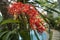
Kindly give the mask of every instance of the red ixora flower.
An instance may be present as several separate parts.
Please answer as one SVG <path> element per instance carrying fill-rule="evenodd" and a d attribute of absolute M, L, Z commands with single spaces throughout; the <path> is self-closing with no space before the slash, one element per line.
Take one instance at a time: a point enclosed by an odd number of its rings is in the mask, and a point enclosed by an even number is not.
<path fill-rule="evenodd" d="M 45 27 L 41 26 L 39 27 L 37 27 L 37 31 L 41 33 L 44 31 L 45 31 Z"/>
<path fill-rule="evenodd" d="M 23 12 L 26 13 L 26 15 L 28 15 L 29 16 L 29 23 L 30 23 L 30 25 L 33 30 L 37 30 L 37 31 L 42 33 L 45 30 L 45 27 L 42 24 L 43 24 L 43 20 L 41 20 L 41 18 L 39 16 L 40 16 L 38 12 L 32 5 L 29 5 L 29 4 L 23 4 L 24 3 L 18 2 L 11 5 L 11 7 L 8 7 L 8 11 L 9 13 L 14 15 L 14 14 L 21 14 Z M 41 24 L 41 25 L 40 25 Z M 41 26 L 42 25 L 42 26 Z"/>
<path fill-rule="evenodd" d="M 23 6 L 21 11 L 27 13 L 27 12 L 30 8 L 29 4 L 24 4 L 24 6 Z"/>
<path fill-rule="evenodd" d="M 11 8 L 9 5 L 8 10 L 8 12 L 11 14 L 15 14 L 13 13 L 20 14 L 21 10 L 24 5 L 23 3 L 19 2 L 17 3 L 11 4 Z"/>

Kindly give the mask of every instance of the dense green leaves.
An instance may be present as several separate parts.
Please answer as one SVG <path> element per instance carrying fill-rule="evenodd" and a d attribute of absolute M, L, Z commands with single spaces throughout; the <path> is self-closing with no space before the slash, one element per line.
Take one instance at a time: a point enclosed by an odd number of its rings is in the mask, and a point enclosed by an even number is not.
<path fill-rule="evenodd" d="M 0 38 L 6 33 L 9 31 L 3 31 L 5 32 L 0 32 Z"/>
<path fill-rule="evenodd" d="M 11 31 L 7 33 L 2 37 L 2 40 L 8 40 L 10 35 L 11 35 L 12 32 Z"/>
<path fill-rule="evenodd" d="M 15 38 L 13 39 L 13 37 L 14 34 L 18 36 L 19 36 L 16 30 L 17 29 L 15 29 L 11 31 L 5 30 L 7 31 L 0 32 L 0 39 L 3 40 L 11 40 L 12 39 L 14 40 Z M 13 34 L 13 35 L 12 35 L 12 34 Z"/>
<path fill-rule="evenodd" d="M 45 7 L 45 10 L 48 10 L 50 12 L 52 11 L 57 13 L 60 14 L 60 12 L 56 10 L 54 8 L 56 8 L 57 7 L 57 4 L 56 3 L 52 3 L 48 1 L 45 1 L 45 2 L 42 1 L 42 2 L 41 1 L 38 1 L 37 0 L 35 2 L 41 5 L 43 9 Z M 54 5 L 56 5 L 54 6 Z M 43 2 L 43 3 L 42 2 Z M 41 4 L 42 3 L 42 4 Z M 50 3 L 50 4 L 49 3 Z M 50 5 L 51 4 L 51 5 Z M 50 10 L 50 11 L 49 10 Z"/>
<path fill-rule="evenodd" d="M 55 2 L 53 3 L 47 0 L 36 0 L 34 1 L 38 3 L 42 6 L 46 6 L 52 8 L 57 7 L 57 2 Z"/>

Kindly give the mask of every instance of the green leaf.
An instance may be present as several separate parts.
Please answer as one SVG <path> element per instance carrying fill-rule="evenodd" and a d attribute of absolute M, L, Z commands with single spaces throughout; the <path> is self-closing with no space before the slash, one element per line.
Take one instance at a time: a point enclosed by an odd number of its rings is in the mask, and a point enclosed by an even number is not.
<path fill-rule="evenodd" d="M 46 10 L 44 10 L 51 14 L 54 12 L 47 10 Z"/>
<path fill-rule="evenodd" d="M 60 14 L 60 12 L 52 8 L 46 6 L 47 9 L 48 7 L 48 9 L 57 13 Z"/>
<path fill-rule="evenodd" d="M 1 33 L 0 31 L 1 35 L 0 33 L 0 38 L 6 33 L 9 31 L 5 31 Z"/>
<path fill-rule="evenodd" d="M 3 18 L 0 14 L 0 22 L 1 22 Z"/>
<path fill-rule="evenodd" d="M 0 30 L 0 34 L 2 31 L 3 30 Z"/>
<path fill-rule="evenodd" d="M 21 29 L 20 34 L 23 40 L 32 40 L 30 39 L 30 35 L 29 31 L 23 30 L 22 31 Z"/>
<path fill-rule="evenodd" d="M 1 25 L 7 24 L 10 23 L 19 23 L 21 21 L 10 19 L 6 19 L 8 20 L 3 20 L 0 24 Z"/>
<path fill-rule="evenodd" d="M 12 34 L 12 31 L 9 31 L 9 32 L 5 34 L 2 38 L 2 40 L 8 40 L 10 35 Z"/>
<path fill-rule="evenodd" d="M 36 0 L 34 1 L 44 7 L 45 6 L 53 8 L 57 7 L 58 3 L 57 5 L 57 2 L 54 2 L 52 3 L 47 0 L 42 1 L 44 0 L 38 0 L 40 1 Z"/>
<path fill-rule="evenodd" d="M 19 36 L 16 32 L 16 35 L 15 33 L 11 35 L 8 40 L 10 39 L 11 40 L 19 40 Z"/>
<path fill-rule="evenodd" d="M 7 32 L 2 38 L 2 40 L 10 40 L 11 38 L 10 39 L 11 34 L 15 34 L 16 30 L 15 28 L 14 30 Z M 17 34 L 17 33 L 16 32 L 16 34 Z"/>
<path fill-rule="evenodd" d="M 48 8 L 47 10 L 50 10 L 59 14 L 60 14 L 60 12 L 54 9 L 55 8 L 56 8 L 58 4 L 56 2 L 52 3 L 47 0 L 46 1 L 44 4 L 43 0 L 41 1 L 43 2 L 39 1 L 36 0 L 35 2 L 39 4 L 43 7 Z"/>

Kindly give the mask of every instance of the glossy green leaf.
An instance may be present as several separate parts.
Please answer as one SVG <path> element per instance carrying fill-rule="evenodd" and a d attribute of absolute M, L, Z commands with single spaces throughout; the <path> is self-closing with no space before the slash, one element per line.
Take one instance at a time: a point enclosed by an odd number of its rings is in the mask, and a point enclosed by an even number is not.
<path fill-rule="evenodd" d="M 3 31 L 5 32 L 0 32 L 1 34 L 0 33 L 0 38 L 6 33 L 9 31 Z"/>
<path fill-rule="evenodd" d="M 59 14 L 60 14 L 60 12 L 52 8 L 50 8 L 46 6 L 48 9 Z"/>
<path fill-rule="evenodd" d="M 49 7 L 49 5 L 44 4 L 40 4 L 43 2 L 38 1 L 34 1 L 39 4 L 43 7 L 47 8 L 47 10 L 50 10 L 59 14 L 60 14 L 60 12 L 52 8 L 54 7 L 51 7 L 55 4 L 50 2 L 52 4 L 54 4 Z M 47 2 L 49 2 L 48 0 Z"/>
<path fill-rule="evenodd" d="M 8 20 L 3 20 L 0 24 L 1 25 L 7 24 L 10 23 L 19 23 L 21 21 L 10 19 L 6 19 Z"/>
<path fill-rule="evenodd" d="M 7 33 L 2 37 L 2 40 L 8 40 L 10 35 L 13 33 L 11 31 Z"/>
<path fill-rule="evenodd" d="M 16 30 L 17 29 L 13 29 L 15 30 L 9 31 L 2 37 L 2 40 L 9 40 L 11 35 L 14 36 L 11 34 L 15 34 Z M 17 34 L 17 33 L 16 32 L 16 34 Z"/>

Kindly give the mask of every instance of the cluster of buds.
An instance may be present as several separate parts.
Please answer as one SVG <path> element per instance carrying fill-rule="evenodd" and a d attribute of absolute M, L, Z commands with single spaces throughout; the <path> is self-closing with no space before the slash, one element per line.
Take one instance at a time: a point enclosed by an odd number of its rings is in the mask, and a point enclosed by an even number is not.
<path fill-rule="evenodd" d="M 16 14 L 20 14 L 21 9 L 23 6 L 24 5 L 20 2 L 16 3 L 14 3 L 9 6 L 8 8 L 8 12 L 13 15 Z"/>
<path fill-rule="evenodd" d="M 37 30 L 37 31 L 42 33 L 45 29 L 44 24 L 43 26 L 44 22 L 43 24 L 43 20 L 44 19 L 40 18 L 40 16 L 38 12 L 33 6 L 28 4 L 24 4 L 20 2 L 19 2 L 12 4 L 11 7 L 8 7 L 8 11 L 9 13 L 14 15 L 15 14 L 21 14 L 23 12 L 27 15 L 29 16 L 29 21 L 30 25 L 33 30 Z"/>

